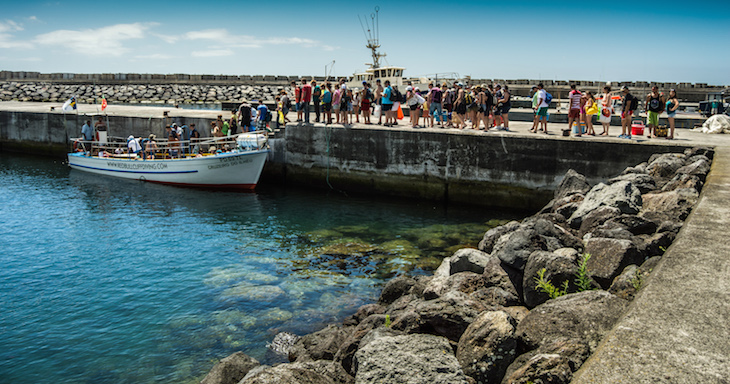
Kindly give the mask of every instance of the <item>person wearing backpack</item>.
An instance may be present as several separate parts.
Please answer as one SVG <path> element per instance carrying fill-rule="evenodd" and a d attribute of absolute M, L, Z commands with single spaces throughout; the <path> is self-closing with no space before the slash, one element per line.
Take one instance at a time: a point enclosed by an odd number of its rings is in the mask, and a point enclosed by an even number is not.
<path fill-rule="evenodd" d="M 651 87 L 651 92 L 646 96 L 645 105 L 645 109 L 647 112 L 647 124 L 648 131 L 647 136 L 652 137 L 657 137 L 656 134 L 655 129 L 658 125 L 659 119 L 659 114 L 663 112 L 665 105 L 664 95 L 660 94 L 656 85 Z"/>
<path fill-rule="evenodd" d="M 315 122 L 320 122 L 320 104 L 322 92 L 322 88 L 318 86 L 315 80 L 311 80 L 312 94 L 312 101 L 314 106 L 315 118 Z"/>
<path fill-rule="evenodd" d="M 267 121 L 270 114 L 266 105 L 264 104 L 263 99 L 259 99 L 259 104 L 257 108 L 257 129 L 263 131 L 267 130 Z"/>
<path fill-rule="evenodd" d="M 537 115 L 540 122 L 541 127 L 544 134 L 548 134 L 547 121 L 547 114 L 549 106 L 548 98 L 548 94 L 544 87 L 543 83 L 538 83 L 537 87 L 538 89 L 538 106 Z"/>
<path fill-rule="evenodd" d="M 284 117 L 284 121 L 285 123 L 290 122 L 290 121 L 287 116 L 292 106 L 291 101 L 285 90 L 281 90 L 280 95 L 280 100 L 282 105 L 281 107 L 281 111 Z"/>
<path fill-rule="evenodd" d="M 331 91 L 331 86 L 329 82 L 325 82 L 324 90 L 322 96 L 322 106 L 326 119 L 324 124 L 332 124 L 332 103 L 333 95 Z"/>
<path fill-rule="evenodd" d="M 373 94 L 370 88 L 370 84 L 363 80 L 363 88 L 360 92 L 360 105 L 363 117 L 363 123 L 367 125 L 371 125 L 370 117 L 370 113 L 371 103 L 373 99 Z"/>
<path fill-rule="evenodd" d="M 624 138 L 631 139 L 631 119 L 635 112 L 638 106 L 638 99 L 629 92 L 629 88 L 626 86 L 622 86 L 621 91 L 623 93 L 622 108 L 622 112 L 621 116 L 622 120 L 622 134 L 617 137 Z"/>
<path fill-rule="evenodd" d="M 384 83 L 385 87 L 382 93 L 381 103 L 382 107 L 382 111 L 385 115 L 385 122 L 384 126 L 392 126 L 394 121 L 391 120 L 393 114 L 392 109 L 395 101 L 391 100 L 392 97 L 394 100 L 393 90 L 388 79 Z"/>
<path fill-rule="evenodd" d="M 428 103 L 429 109 L 429 113 L 430 127 L 434 127 L 434 117 L 438 115 L 439 127 L 444 127 L 443 120 L 442 95 L 442 91 L 439 87 L 435 86 L 433 82 L 429 82 L 428 86 L 429 90 L 426 98 Z"/>

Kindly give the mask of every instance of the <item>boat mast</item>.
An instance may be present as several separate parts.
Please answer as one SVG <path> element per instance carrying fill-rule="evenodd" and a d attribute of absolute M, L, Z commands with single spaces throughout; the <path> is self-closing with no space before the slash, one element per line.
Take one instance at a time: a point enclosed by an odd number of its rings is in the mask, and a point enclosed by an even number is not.
<path fill-rule="evenodd" d="M 379 22 L 378 17 L 379 7 L 375 6 L 375 13 L 371 13 L 369 22 L 365 18 L 365 25 L 363 25 L 363 20 L 358 16 L 364 33 L 367 40 L 367 44 L 366 47 L 371 50 L 372 58 L 373 59 L 372 68 L 380 68 L 380 59 L 385 57 L 387 55 L 376 50 L 380 48 L 379 39 Z"/>

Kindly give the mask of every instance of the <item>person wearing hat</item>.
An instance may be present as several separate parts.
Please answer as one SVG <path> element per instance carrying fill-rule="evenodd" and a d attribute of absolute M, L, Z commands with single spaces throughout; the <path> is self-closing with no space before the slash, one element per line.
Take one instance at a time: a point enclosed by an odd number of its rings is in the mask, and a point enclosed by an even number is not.
<path fill-rule="evenodd" d="M 629 88 L 626 86 L 622 86 L 621 91 L 623 95 L 622 104 L 622 112 L 621 116 L 622 120 L 622 133 L 618 138 L 624 138 L 631 139 L 631 119 L 634 114 L 636 109 L 638 105 L 638 99 L 629 92 Z"/>

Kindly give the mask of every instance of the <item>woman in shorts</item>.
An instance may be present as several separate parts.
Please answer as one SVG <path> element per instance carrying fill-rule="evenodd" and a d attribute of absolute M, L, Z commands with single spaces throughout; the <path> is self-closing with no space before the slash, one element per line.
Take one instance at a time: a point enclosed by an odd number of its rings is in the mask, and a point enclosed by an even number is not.
<path fill-rule="evenodd" d="M 669 127 L 669 132 L 666 139 L 673 139 L 674 137 L 676 112 L 677 112 L 679 105 L 679 101 L 675 89 L 670 89 L 668 99 L 666 102 L 666 107 L 665 109 L 668 117 Z"/>
<path fill-rule="evenodd" d="M 508 114 L 511 108 L 511 95 L 509 89 L 506 84 L 503 89 L 501 98 L 498 100 L 498 104 L 502 104 L 500 110 L 503 123 L 504 130 L 509 130 L 509 121 Z"/>

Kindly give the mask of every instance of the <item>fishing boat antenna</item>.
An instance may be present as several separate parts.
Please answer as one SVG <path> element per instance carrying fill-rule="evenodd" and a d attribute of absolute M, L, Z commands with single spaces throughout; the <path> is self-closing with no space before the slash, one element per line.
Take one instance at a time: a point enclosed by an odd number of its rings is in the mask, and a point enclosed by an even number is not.
<path fill-rule="evenodd" d="M 375 12 L 370 14 L 370 21 L 368 21 L 366 17 L 362 18 L 358 15 L 359 20 L 367 41 L 366 47 L 371 50 L 372 57 L 373 59 L 372 68 L 380 68 L 380 59 L 385 57 L 387 55 L 376 50 L 380 48 L 379 37 L 379 19 L 378 15 L 379 11 L 379 6 L 375 6 Z M 363 25 L 363 19 L 365 20 Z"/>

